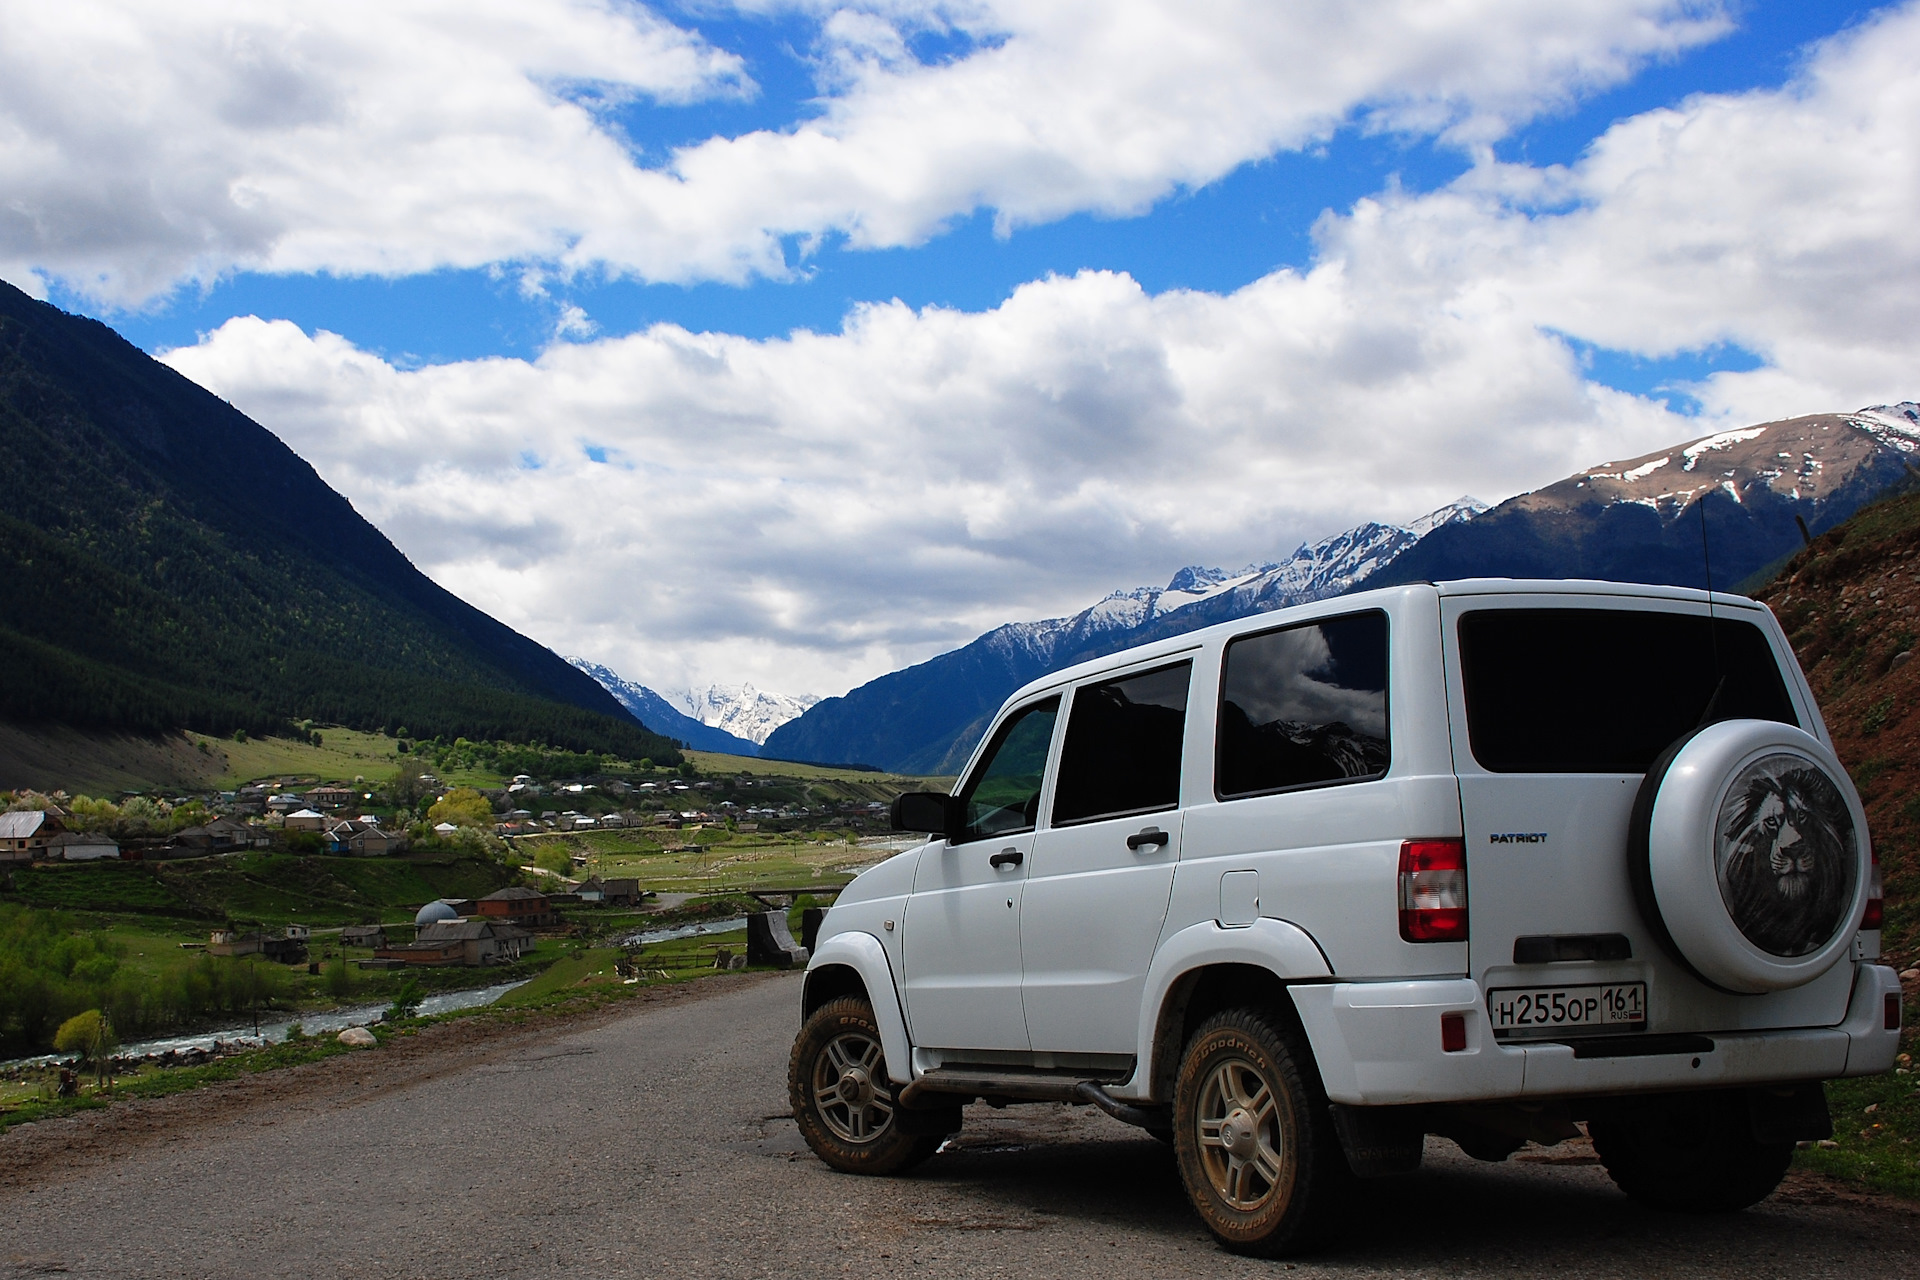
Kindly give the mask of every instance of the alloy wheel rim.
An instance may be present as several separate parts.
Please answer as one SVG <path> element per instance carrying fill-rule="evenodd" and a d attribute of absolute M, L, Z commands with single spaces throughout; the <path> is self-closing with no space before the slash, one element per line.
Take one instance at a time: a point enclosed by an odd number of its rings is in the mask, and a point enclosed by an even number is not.
<path fill-rule="evenodd" d="M 857 1145 L 873 1142 L 890 1127 L 895 1107 L 885 1082 L 883 1049 L 877 1040 L 865 1033 L 849 1031 L 834 1036 L 815 1060 L 813 1076 L 814 1105 L 823 1123 L 840 1140 Z"/>
<path fill-rule="evenodd" d="M 1233 1209 L 1247 1213 L 1262 1208 L 1280 1191 L 1285 1175 L 1284 1135 L 1277 1097 L 1271 1084 L 1252 1062 L 1237 1058 L 1218 1063 L 1209 1073 L 1200 1091 L 1196 1119 L 1200 1161 L 1215 1192 Z"/>

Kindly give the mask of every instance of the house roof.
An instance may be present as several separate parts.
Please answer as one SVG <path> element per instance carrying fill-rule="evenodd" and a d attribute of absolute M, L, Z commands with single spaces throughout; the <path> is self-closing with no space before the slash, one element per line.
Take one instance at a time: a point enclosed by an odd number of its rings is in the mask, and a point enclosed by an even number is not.
<path fill-rule="evenodd" d="M 312 818 L 322 818 L 325 816 L 313 809 L 302 809 L 287 815 L 288 818 L 299 818 L 303 819 Z"/>
<path fill-rule="evenodd" d="M 532 936 L 530 932 L 516 926 L 485 920 L 454 920 L 434 922 L 420 927 L 416 941 L 423 943 L 440 943 L 488 938 L 507 939 Z"/>
<path fill-rule="evenodd" d="M 118 842 L 105 834 L 96 833 L 67 832 L 54 837 L 49 843 L 56 846 L 107 846 L 118 847 Z"/>
<path fill-rule="evenodd" d="M 519 886 L 510 886 L 487 895 L 479 901 L 519 901 L 544 899 L 547 895 L 531 889 Z"/>
<path fill-rule="evenodd" d="M 35 835 L 41 828 L 47 817 L 44 811 L 19 811 L 0 814 L 0 839 L 23 839 Z"/>

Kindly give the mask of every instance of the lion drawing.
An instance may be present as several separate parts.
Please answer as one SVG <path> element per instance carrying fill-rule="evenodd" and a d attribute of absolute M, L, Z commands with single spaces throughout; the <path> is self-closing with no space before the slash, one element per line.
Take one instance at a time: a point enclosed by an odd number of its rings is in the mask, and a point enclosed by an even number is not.
<path fill-rule="evenodd" d="M 1828 777 L 1800 757 L 1774 753 L 1741 770 L 1723 801 L 1716 830 L 1716 859 L 1720 890 L 1734 923 L 1749 940 L 1767 952 L 1784 957 L 1806 956 L 1832 939 L 1854 897 L 1856 867 L 1854 823 L 1842 795 Z"/>

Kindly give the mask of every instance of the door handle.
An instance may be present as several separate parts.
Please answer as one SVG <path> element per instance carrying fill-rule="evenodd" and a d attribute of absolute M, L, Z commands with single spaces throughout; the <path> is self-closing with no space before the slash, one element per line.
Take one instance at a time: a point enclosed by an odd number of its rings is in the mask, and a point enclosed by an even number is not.
<path fill-rule="evenodd" d="M 1169 833 L 1150 827 L 1128 837 L 1127 844 L 1130 850 L 1138 851 L 1147 846 L 1158 846 L 1164 848 L 1170 841 Z"/>
<path fill-rule="evenodd" d="M 1008 848 L 991 856 L 989 860 L 991 866 L 997 870 L 1007 867 L 1021 865 L 1024 859 L 1024 853 L 1019 848 Z"/>

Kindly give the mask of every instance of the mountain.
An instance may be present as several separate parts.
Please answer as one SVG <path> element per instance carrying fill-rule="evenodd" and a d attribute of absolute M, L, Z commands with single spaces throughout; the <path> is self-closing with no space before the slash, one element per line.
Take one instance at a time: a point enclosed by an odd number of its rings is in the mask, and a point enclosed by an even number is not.
<path fill-rule="evenodd" d="M 694 720 L 758 745 L 763 744 L 774 730 L 801 715 L 821 699 L 812 695 L 781 695 L 758 689 L 749 682 L 737 685 L 713 685 L 680 693 L 676 700 Z"/>
<path fill-rule="evenodd" d="M 1393 560 L 1437 529 L 1473 519 L 1486 505 L 1464 497 L 1407 525 L 1368 523 L 1298 549 L 1284 561 L 1229 572 L 1199 567 L 1182 568 L 1164 588 L 1144 587 L 1115 592 L 1074 616 L 1003 625 L 961 648 L 867 683 L 842 697 L 823 700 L 767 737 L 761 754 L 789 759 L 870 762 L 897 772 L 943 775 L 958 771 L 1004 698 L 1018 687 L 1053 670 L 1150 640 L 1254 613 L 1340 594 Z"/>
<path fill-rule="evenodd" d="M 677 760 L 672 743 L 645 728 L 588 675 L 434 584 L 273 434 L 95 321 L 72 316 L 0 283 L 0 441 L 12 478 L 0 522 L 0 553 L 9 567 L 0 612 L 0 720 L 114 730 L 277 731 L 299 717 L 364 729 L 407 727 L 413 735 L 542 742 L 577 750 Z"/>
<path fill-rule="evenodd" d="M 1706 585 L 1706 559 L 1711 558 L 1713 587 L 1726 590 L 1796 550 L 1803 541 L 1796 517 L 1814 534 L 1841 523 L 1864 504 L 1913 472 L 1909 458 L 1920 446 L 1920 405 L 1905 402 L 1843 414 L 1813 415 L 1726 431 L 1624 461 L 1607 463 L 1501 504 L 1470 523 L 1440 528 L 1365 581 L 1367 586 L 1479 576 L 1574 577 L 1697 586 Z M 1703 554 L 1700 504 L 1705 502 L 1707 539 Z"/>
<path fill-rule="evenodd" d="M 575 655 L 566 660 L 594 679 L 637 719 L 692 749 L 746 756 L 758 756 L 760 744 L 693 718 L 651 688 L 628 681 L 610 669 Z"/>
<path fill-rule="evenodd" d="M 1165 587 L 1120 591 L 1072 617 L 1005 625 L 960 648 L 818 704 L 768 737 L 764 754 L 815 760 L 866 760 L 900 772 L 946 774 L 958 771 L 1005 695 L 1032 679 L 1088 658 L 1230 619 L 1370 587 L 1483 576 L 1571 577 L 1700 586 L 1710 554 L 1713 586 L 1725 591 L 1775 565 L 1802 545 L 1801 520 L 1812 535 L 1837 525 L 1878 495 L 1920 473 L 1909 458 L 1920 450 L 1920 404 L 1905 402 L 1841 414 L 1813 415 L 1720 432 L 1625 461 L 1604 464 L 1490 508 L 1465 498 L 1406 526 L 1370 523 L 1298 549 L 1287 560 L 1237 572 L 1185 568 Z M 1705 504 L 1706 548 L 1701 539 L 1701 503 Z"/>

